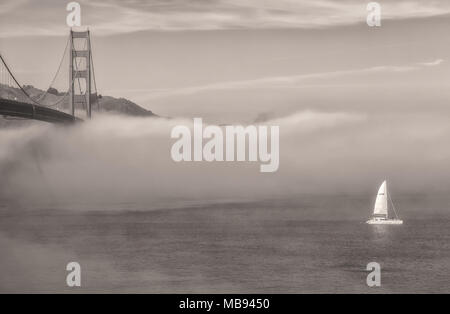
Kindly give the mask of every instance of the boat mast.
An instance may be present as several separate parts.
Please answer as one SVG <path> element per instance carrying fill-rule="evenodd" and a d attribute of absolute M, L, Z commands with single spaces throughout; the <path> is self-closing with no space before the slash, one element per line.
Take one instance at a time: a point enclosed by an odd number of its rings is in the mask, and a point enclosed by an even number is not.
<path fill-rule="evenodd" d="M 391 198 L 390 194 L 386 188 L 386 192 L 387 194 L 393 209 L 394 213 L 396 217 L 396 219 L 399 219 L 397 213 L 395 206 Z"/>

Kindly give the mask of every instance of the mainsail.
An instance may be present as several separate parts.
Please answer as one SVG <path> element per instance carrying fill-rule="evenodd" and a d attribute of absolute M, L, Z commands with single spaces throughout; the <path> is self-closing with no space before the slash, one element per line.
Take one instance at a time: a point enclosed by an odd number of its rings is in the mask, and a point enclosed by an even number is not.
<path fill-rule="evenodd" d="M 385 180 L 380 187 L 378 193 L 375 204 L 374 209 L 374 215 L 377 216 L 385 216 L 387 219 L 388 213 L 388 208 L 387 197 L 388 199 L 387 192 L 387 184 Z"/>

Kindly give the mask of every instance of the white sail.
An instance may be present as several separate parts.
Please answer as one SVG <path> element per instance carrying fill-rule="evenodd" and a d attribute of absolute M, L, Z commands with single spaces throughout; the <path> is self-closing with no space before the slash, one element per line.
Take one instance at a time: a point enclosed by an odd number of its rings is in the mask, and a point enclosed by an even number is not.
<path fill-rule="evenodd" d="M 374 215 L 381 215 L 387 217 L 388 213 L 387 190 L 387 184 L 385 180 L 380 187 L 378 193 L 375 204 L 374 209 Z"/>

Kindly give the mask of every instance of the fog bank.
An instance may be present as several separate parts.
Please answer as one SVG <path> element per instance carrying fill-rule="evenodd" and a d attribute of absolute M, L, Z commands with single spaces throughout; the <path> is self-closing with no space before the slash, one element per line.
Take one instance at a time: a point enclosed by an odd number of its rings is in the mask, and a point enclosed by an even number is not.
<path fill-rule="evenodd" d="M 410 114 L 377 114 L 368 116 L 360 113 L 340 112 L 302 111 L 263 123 L 269 125 L 280 125 L 280 169 L 274 173 L 259 173 L 259 162 L 174 162 L 170 155 L 170 149 L 175 140 L 169 137 L 173 126 L 181 124 L 190 126 L 193 120 L 171 120 L 148 118 L 132 118 L 120 116 L 98 116 L 91 121 L 71 127 L 61 127 L 45 124 L 34 124 L 26 127 L 0 130 L 0 193 L 1 197 L 33 202 L 52 202 L 109 203 L 120 202 L 149 203 L 167 200 L 175 203 L 179 200 L 239 200 L 297 196 L 308 193 L 321 194 L 350 194 L 373 193 L 384 178 L 388 179 L 394 193 L 429 193 L 448 191 L 450 180 L 448 139 L 450 134 L 447 118 L 438 115 Z"/>

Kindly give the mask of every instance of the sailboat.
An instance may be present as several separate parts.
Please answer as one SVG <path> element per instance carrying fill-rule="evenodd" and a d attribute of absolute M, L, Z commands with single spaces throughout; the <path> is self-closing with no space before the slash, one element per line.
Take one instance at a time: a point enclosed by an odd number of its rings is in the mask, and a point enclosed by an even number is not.
<path fill-rule="evenodd" d="M 398 225 L 402 225 L 403 221 L 398 218 L 394 205 L 387 190 L 387 184 L 386 179 L 381 185 L 378 191 L 377 197 L 376 199 L 372 218 L 365 223 L 370 224 L 377 224 Z M 390 219 L 388 213 L 389 208 L 388 203 L 388 198 L 392 206 L 391 207 L 394 212 L 396 218 Z"/>

